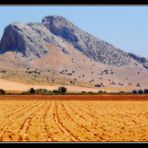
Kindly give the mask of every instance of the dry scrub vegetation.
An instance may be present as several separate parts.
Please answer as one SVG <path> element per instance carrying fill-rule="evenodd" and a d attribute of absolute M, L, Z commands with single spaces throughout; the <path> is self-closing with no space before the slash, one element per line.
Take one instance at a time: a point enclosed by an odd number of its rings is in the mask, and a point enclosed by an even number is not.
<path fill-rule="evenodd" d="M 94 101 L 86 100 L 69 100 L 69 101 L 41 99 L 20 99 L 16 100 L 6 99 L 0 98 L 0 141 L 148 141 L 148 101 L 120 101 L 92 100 Z"/>

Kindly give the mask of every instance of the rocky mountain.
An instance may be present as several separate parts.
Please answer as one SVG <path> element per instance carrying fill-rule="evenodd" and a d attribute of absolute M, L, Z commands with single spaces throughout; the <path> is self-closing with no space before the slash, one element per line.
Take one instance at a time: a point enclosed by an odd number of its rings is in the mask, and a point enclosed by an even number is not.
<path fill-rule="evenodd" d="M 147 59 L 138 57 L 133 54 L 129 54 L 105 41 L 101 40 L 86 32 L 81 29 L 65 18 L 60 16 L 47 16 L 42 19 L 41 23 L 30 23 L 26 24 L 14 22 L 9 25 L 5 28 L 0 44 L 0 70 L 1 78 L 32 83 L 58 84 L 79 85 L 84 86 L 99 87 L 99 89 L 105 89 L 110 88 L 115 90 L 119 88 L 124 89 L 131 89 L 139 87 L 148 87 L 148 82 L 144 79 L 146 79 L 148 73 L 147 66 Z"/>
<path fill-rule="evenodd" d="M 23 55 L 28 57 L 30 56 L 31 58 L 35 57 L 39 57 L 42 55 L 46 54 L 48 51 L 47 52 L 47 47 L 45 46 L 46 41 L 50 43 L 51 41 L 54 45 L 56 42 L 56 40 L 53 34 L 51 34 L 45 26 L 41 24 L 33 23 L 27 24 L 17 23 L 13 23 L 11 24 L 5 28 L 4 34 L 1 41 L 0 46 L 0 50 L 1 48 L 2 52 L 13 51 L 21 52 Z"/>
<path fill-rule="evenodd" d="M 86 32 L 81 30 L 81 29 L 76 26 L 71 22 L 64 18 L 60 16 L 48 16 L 44 18 L 43 17 L 42 24 L 43 24 L 54 34 L 63 38 L 67 41 L 71 43 L 76 49 L 80 51 L 84 54 L 90 58 L 94 59 L 96 61 L 101 62 L 106 64 L 119 65 L 117 66 L 128 64 L 130 59 L 127 53 L 124 52 L 116 48 L 112 45 L 106 42 L 101 40 Z"/>
<path fill-rule="evenodd" d="M 41 24 L 33 23 L 28 24 L 16 23 L 11 24 L 8 26 L 6 28 L 0 44 L 0 49 L 3 49 L 3 52 L 10 50 L 15 50 L 24 54 L 24 55 L 33 57 L 34 56 L 40 57 L 42 55 L 46 54 L 48 51 L 46 46 L 46 42 L 55 44 L 59 46 L 61 46 L 58 41 L 57 36 L 61 37 L 65 40 L 70 43 L 78 50 L 90 58 L 94 59 L 96 61 L 101 62 L 105 64 L 118 65 L 118 66 L 123 65 L 125 65 L 129 63 L 130 58 L 127 53 L 123 52 L 123 51 L 116 48 L 112 45 L 106 42 L 96 38 L 92 35 L 80 29 L 72 23 L 63 17 L 59 16 L 50 16 L 43 18 L 43 19 Z"/>

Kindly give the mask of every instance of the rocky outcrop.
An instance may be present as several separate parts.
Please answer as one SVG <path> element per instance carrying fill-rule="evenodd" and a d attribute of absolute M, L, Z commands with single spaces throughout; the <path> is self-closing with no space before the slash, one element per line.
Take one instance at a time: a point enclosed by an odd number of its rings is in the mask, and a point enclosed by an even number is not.
<path fill-rule="evenodd" d="M 26 47 L 23 35 L 23 33 L 18 26 L 18 24 L 17 23 L 11 24 L 10 25 L 6 27 L 2 38 L 0 44 L 1 53 L 3 49 L 4 52 L 10 50 L 15 50 L 19 51 L 23 53 L 25 53 L 25 49 Z M 22 25 L 26 27 L 24 24 Z"/>
<path fill-rule="evenodd" d="M 5 28 L 5 29 L 0 45 L 1 53 L 4 52 L 11 51 L 15 51 L 20 52 L 25 56 L 33 58 L 36 57 L 40 57 L 48 52 L 46 45 L 47 41 L 49 43 L 55 43 L 56 41 L 54 36 L 44 25 L 35 23 L 26 24 L 18 23 L 13 23 L 11 24 Z"/>
<path fill-rule="evenodd" d="M 96 61 L 101 62 L 105 64 L 114 65 L 119 66 L 128 64 L 130 60 L 130 58 L 127 53 L 124 52 L 116 48 L 112 45 L 106 42 L 99 39 L 98 39 L 92 35 L 82 30 L 76 26 L 71 22 L 63 17 L 59 16 L 48 16 L 44 18 L 43 17 L 42 24 L 44 25 L 54 34 L 63 38 L 67 41 L 71 43 L 76 49 L 80 51 L 84 54 L 90 58 L 94 59 Z"/>

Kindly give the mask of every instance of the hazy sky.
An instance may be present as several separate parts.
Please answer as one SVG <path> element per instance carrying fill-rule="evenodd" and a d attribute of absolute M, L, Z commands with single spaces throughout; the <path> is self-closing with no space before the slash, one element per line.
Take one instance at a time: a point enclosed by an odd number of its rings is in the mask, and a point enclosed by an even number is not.
<path fill-rule="evenodd" d="M 75 23 L 77 26 L 99 38 L 109 42 L 115 46 L 125 51 L 134 53 L 148 58 L 148 6 L 91 6 L 52 6 L 47 6 L 0 6 L 0 39 L 2 35 L 4 28 L 9 24 L 15 21 L 20 22 L 28 23 L 29 22 L 40 22 L 44 16 L 53 15 L 60 15 L 65 17 Z"/>

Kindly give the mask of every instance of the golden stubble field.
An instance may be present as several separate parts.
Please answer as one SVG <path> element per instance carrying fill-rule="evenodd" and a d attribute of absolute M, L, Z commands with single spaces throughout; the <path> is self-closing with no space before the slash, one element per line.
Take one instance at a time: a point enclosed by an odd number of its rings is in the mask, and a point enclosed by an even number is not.
<path fill-rule="evenodd" d="M 0 141 L 64 141 L 75 142 L 79 141 L 83 142 L 96 141 L 94 142 L 107 141 L 148 141 L 148 101 L 142 101 L 148 97 L 146 95 L 141 101 L 137 100 L 129 100 L 123 101 L 125 95 L 120 101 L 120 96 L 116 96 L 115 101 L 113 96 L 109 96 L 114 100 L 107 100 L 97 96 L 94 96 L 95 100 L 89 96 L 90 99 L 84 100 L 85 96 L 72 96 L 68 99 L 63 100 L 64 96 L 58 96 L 50 98 L 42 96 L 22 96 L 13 96 L 9 97 L 5 96 L 4 97 L 0 96 Z"/>

